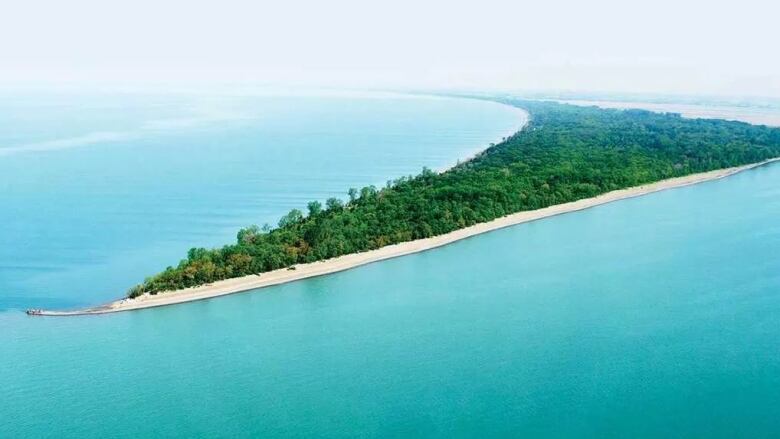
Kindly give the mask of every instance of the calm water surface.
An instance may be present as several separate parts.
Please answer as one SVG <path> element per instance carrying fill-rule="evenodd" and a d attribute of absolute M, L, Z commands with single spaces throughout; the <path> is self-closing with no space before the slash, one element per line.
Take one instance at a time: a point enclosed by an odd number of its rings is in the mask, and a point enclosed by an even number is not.
<path fill-rule="evenodd" d="M 479 236 L 439 249 L 256 292 L 164 308 L 106 316 L 53 319 L 29 318 L 12 310 L 0 315 L 0 437 L 225 437 L 244 436 L 267 437 L 480 437 L 493 436 L 614 438 L 777 437 L 780 427 L 780 182 L 780 166 L 773 165 L 722 180 L 619 202 Z"/>

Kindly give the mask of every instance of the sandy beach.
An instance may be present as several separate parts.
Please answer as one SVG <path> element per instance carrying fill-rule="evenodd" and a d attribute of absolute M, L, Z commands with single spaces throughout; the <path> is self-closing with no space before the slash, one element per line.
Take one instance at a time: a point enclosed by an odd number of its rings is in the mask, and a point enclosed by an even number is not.
<path fill-rule="evenodd" d="M 438 236 L 388 246 L 375 250 L 347 255 L 324 261 L 297 265 L 294 270 L 288 269 L 281 269 L 265 273 L 220 281 L 202 286 L 152 295 L 144 295 L 134 299 L 121 299 L 105 305 L 85 309 L 68 311 L 41 311 L 39 315 L 50 316 L 67 316 L 111 313 L 163 306 L 212 298 L 271 286 L 346 270 L 375 262 L 419 252 L 442 246 L 477 235 L 511 226 L 558 215 L 590 208 L 608 203 L 670 189 L 682 187 L 723 178 L 737 173 L 780 160 L 779 158 L 754 164 L 669 179 L 650 184 L 606 193 L 595 197 L 557 205 L 536 210 L 520 212 Z"/>

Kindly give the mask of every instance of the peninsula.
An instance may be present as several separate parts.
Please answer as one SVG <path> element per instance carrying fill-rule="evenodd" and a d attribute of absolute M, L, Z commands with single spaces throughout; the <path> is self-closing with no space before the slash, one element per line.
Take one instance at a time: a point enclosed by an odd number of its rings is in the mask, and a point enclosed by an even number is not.
<path fill-rule="evenodd" d="M 504 103 L 528 110 L 531 121 L 517 134 L 441 174 L 425 169 L 419 176 L 398 178 L 383 188 L 350 189 L 348 202 L 331 197 L 325 204 L 310 202 L 306 214 L 295 209 L 283 217 L 276 228 L 251 226 L 238 232 L 237 243 L 214 249 L 193 248 L 179 264 L 149 278 L 128 292 L 127 298 L 103 306 L 75 311 L 34 311 L 40 315 L 97 314 L 160 306 L 220 296 L 349 269 L 360 265 L 429 249 L 496 229 L 653 192 L 712 180 L 774 161 L 780 154 L 780 129 L 721 120 L 685 119 L 676 114 L 661 114 L 638 110 L 610 110 L 545 102 L 500 99 Z"/>

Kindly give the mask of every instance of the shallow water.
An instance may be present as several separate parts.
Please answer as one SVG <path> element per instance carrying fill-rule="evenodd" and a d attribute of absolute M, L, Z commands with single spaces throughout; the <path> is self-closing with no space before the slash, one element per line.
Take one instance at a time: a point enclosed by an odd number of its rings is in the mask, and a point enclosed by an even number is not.
<path fill-rule="evenodd" d="M 28 318 L 17 311 L 0 314 L 0 437 L 299 436 L 485 437 L 690 438 L 775 437 L 780 428 L 780 224 L 780 165 L 771 165 L 721 180 L 623 201 L 489 233 L 434 250 L 264 290 L 176 306 L 110 315 L 67 318 Z"/>

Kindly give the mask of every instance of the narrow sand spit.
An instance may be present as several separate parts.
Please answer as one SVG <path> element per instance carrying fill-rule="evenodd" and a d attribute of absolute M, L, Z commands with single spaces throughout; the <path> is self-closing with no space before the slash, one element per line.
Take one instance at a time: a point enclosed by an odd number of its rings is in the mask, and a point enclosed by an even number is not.
<path fill-rule="evenodd" d="M 780 160 L 776 158 L 759 163 L 664 180 L 650 184 L 606 193 L 595 197 L 557 205 L 531 211 L 520 212 L 438 236 L 388 246 L 375 250 L 347 255 L 323 261 L 297 265 L 294 270 L 281 269 L 261 274 L 215 282 L 208 285 L 152 295 L 144 295 L 134 299 L 123 299 L 104 305 L 92 308 L 70 311 L 36 311 L 35 315 L 62 316 L 101 314 L 170 305 L 212 298 L 266 287 L 346 270 L 366 264 L 423 251 L 442 246 L 476 235 L 515 225 L 566 213 L 585 209 L 620 200 L 723 178 L 740 172 Z"/>

